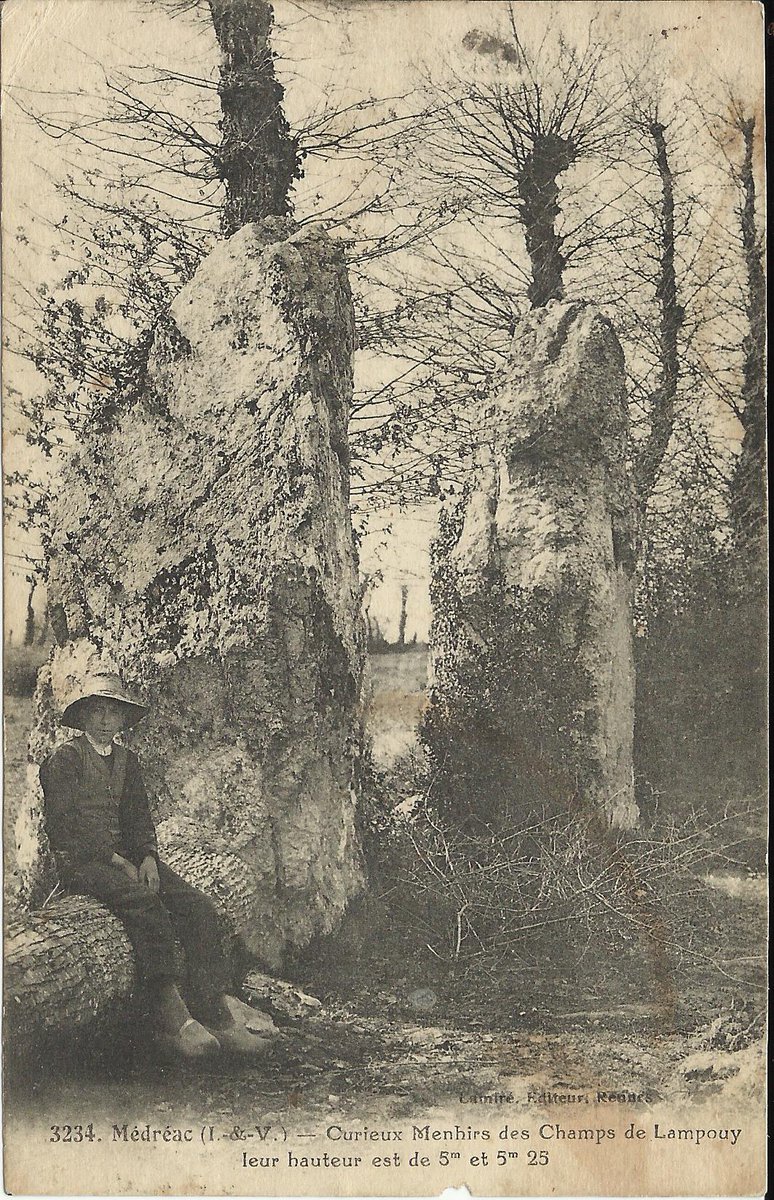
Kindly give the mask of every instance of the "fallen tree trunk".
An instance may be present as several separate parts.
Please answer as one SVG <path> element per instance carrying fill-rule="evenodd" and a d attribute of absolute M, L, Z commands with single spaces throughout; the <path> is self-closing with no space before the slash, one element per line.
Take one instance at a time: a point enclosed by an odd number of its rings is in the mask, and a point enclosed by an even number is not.
<path fill-rule="evenodd" d="M 50 1042 L 64 1047 L 85 1032 L 91 1037 L 115 1028 L 128 1018 L 136 1007 L 134 958 L 131 945 L 119 920 L 97 901 L 85 896 L 56 894 L 37 911 L 16 913 L 7 924 L 5 942 L 5 998 L 6 1048 L 16 1060 L 40 1056 Z M 235 945 L 230 908 L 235 896 L 249 893 L 249 876 L 237 856 L 193 854 L 184 850 L 165 854 L 166 861 L 215 900 L 223 916 L 223 941 Z M 284 1019 L 310 1016 L 320 1008 L 320 1002 L 287 982 L 254 970 L 244 977 L 244 960 L 235 954 L 234 994 L 241 991 L 250 1004 Z"/>
<path fill-rule="evenodd" d="M 66 896 L 49 902 L 39 911 L 17 914 L 8 924 L 5 941 L 5 1045 L 16 1058 L 40 1052 L 49 1038 L 65 1036 L 70 1039 L 86 1027 L 93 1028 L 117 1021 L 129 1011 L 134 984 L 134 965 L 131 947 L 119 921 L 94 899 L 80 896 Z"/>
<path fill-rule="evenodd" d="M 15 1058 L 26 1058 L 37 1053 L 52 1039 L 61 1044 L 74 1041 L 86 1029 L 90 1035 L 119 1025 L 135 1007 L 135 968 L 133 951 L 121 922 L 97 901 L 87 896 L 55 894 L 39 909 L 27 912 L 18 910 L 7 924 L 5 943 L 5 997 L 6 1043 Z M 236 856 L 196 854 L 185 849 L 164 853 L 165 861 L 211 897 L 222 913 L 223 943 L 234 942 L 232 905 L 249 896 L 249 873 Z M 165 842 L 163 825 L 159 831 L 160 843 Z"/>

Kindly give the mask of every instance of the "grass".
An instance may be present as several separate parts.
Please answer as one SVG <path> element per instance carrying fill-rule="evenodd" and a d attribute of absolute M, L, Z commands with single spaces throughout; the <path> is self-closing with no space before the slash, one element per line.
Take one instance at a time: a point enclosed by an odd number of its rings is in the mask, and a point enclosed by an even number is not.
<path fill-rule="evenodd" d="M 428 670 L 428 655 L 426 647 L 419 646 L 399 653 L 372 654 L 369 659 L 371 686 L 371 695 L 367 714 L 368 732 L 371 740 L 374 763 L 382 770 L 393 771 L 398 763 L 417 749 L 416 728 L 425 705 Z"/>

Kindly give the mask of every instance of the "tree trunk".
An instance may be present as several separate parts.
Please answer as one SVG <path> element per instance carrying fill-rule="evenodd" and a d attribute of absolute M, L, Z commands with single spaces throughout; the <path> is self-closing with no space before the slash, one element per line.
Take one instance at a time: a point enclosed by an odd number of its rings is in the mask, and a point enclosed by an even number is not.
<path fill-rule="evenodd" d="M 42 623 L 38 639 L 38 645 L 45 645 L 49 633 L 50 623 L 50 613 L 48 604 L 46 603 L 44 610 L 43 622 Z"/>
<path fill-rule="evenodd" d="M 739 177 L 743 200 L 739 215 L 746 271 L 746 312 L 748 329 L 743 341 L 743 409 L 741 417 L 744 432 L 740 454 L 731 483 L 731 509 L 737 541 L 740 546 L 758 546 L 766 525 L 766 407 L 765 384 L 766 298 L 761 242 L 758 234 L 755 214 L 756 192 L 754 172 L 755 117 L 740 120 L 739 126 L 744 139 L 745 154 Z"/>
<path fill-rule="evenodd" d="M 8 923 L 5 942 L 5 1016 L 7 1024 L 5 1043 L 16 1057 L 40 1052 L 49 1038 L 71 1038 L 85 1028 L 116 1020 L 128 1008 L 135 978 L 131 947 L 119 921 L 95 901 L 84 897 L 69 897 L 51 902 L 38 912 L 16 915 Z"/>
<path fill-rule="evenodd" d="M 525 231 L 526 247 L 531 261 L 532 277 L 527 293 L 533 307 L 542 307 L 552 299 L 561 299 L 563 295 L 563 273 L 565 259 L 561 252 L 562 238 L 556 233 L 555 222 L 559 214 L 557 177 L 575 161 L 576 152 L 571 140 L 554 134 L 542 134 L 535 139 L 534 148 L 517 174 L 518 191 L 521 200 L 520 215 Z"/>
<path fill-rule="evenodd" d="M 222 138 L 218 161 L 220 176 L 225 184 L 226 196 L 222 214 L 222 231 L 228 237 L 244 225 L 269 216 L 284 216 L 290 212 L 289 190 L 301 170 L 297 140 L 292 137 L 282 109 L 284 90 L 276 78 L 270 42 L 274 11 L 266 0 L 208 0 L 212 20 L 221 53 L 219 95 L 223 117 L 221 123 Z"/>
<path fill-rule="evenodd" d="M 28 594 L 25 621 L 24 646 L 33 646 L 35 637 L 35 614 L 33 604 L 34 596 L 37 584 L 34 578 L 30 581 L 30 589 Z"/>
<path fill-rule="evenodd" d="M 115 1030 L 136 1006 L 134 954 L 121 922 L 93 898 L 73 895 L 54 898 L 36 912 L 13 914 L 6 927 L 4 967 L 6 1046 L 14 1061 L 41 1056 L 48 1044 L 66 1052 L 81 1035 L 92 1037 Z M 299 1017 L 319 1008 L 319 1002 L 284 982 L 254 971 L 245 977 L 247 958 L 242 955 L 222 906 L 223 892 L 221 875 L 233 875 L 233 865 L 223 856 L 187 858 L 171 851 L 164 858 L 216 901 L 224 914 L 222 929 L 224 953 L 231 955 L 233 967 L 232 990 L 236 995 L 241 989 L 249 1001 L 283 1016 Z"/>
<path fill-rule="evenodd" d="M 404 584 L 401 587 L 401 603 L 399 619 L 397 643 L 401 647 L 405 645 L 405 634 L 407 619 L 407 606 L 408 586 Z"/>
<path fill-rule="evenodd" d="M 369 638 L 368 645 L 369 651 L 378 653 L 383 652 L 387 644 L 386 640 L 381 628 L 378 618 L 369 616 Z"/>
<path fill-rule="evenodd" d="M 684 317 L 684 310 L 678 302 L 675 267 L 675 209 L 673 176 L 668 157 L 664 126 L 654 121 L 648 128 L 654 142 L 655 160 L 661 184 L 661 211 L 659 227 L 659 274 L 655 295 L 659 306 L 659 382 L 649 397 L 650 432 L 638 455 L 635 470 L 638 503 L 643 511 L 652 493 L 672 436 L 674 426 L 676 397 L 679 378 L 679 359 L 678 336 Z"/>

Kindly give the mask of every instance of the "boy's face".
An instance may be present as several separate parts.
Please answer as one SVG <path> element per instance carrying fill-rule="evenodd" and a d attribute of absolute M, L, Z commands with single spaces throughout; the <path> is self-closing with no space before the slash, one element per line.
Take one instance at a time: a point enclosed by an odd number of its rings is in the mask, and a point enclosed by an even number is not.
<path fill-rule="evenodd" d="M 123 705 L 115 700 L 93 697 L 84 703 L 81 718 L 82 727 L 98 744 L 106 746 L 110 744 L 114 738 L 125 726 L 125 715 Z"/>

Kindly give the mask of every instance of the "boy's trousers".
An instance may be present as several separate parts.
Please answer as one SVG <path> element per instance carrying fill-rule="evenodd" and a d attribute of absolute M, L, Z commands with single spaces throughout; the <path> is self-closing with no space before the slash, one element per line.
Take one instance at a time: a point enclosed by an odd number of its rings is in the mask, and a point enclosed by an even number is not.
<path fill-rule="evenodd" d="M 176 967 L 176 940 L 180 941 L 185 954 L 187 973 L 186 995 L 191 1008 L 206 1014 L 214 998 L 230 989 L 231 964 L 227 948 L 229 940 L 221 917 L 210 899 L 179 876 L 163 862 L 158 862 L 160 889 L 156 895 L 142 884 L 131 880 L 123 869 L 113 864 L 91 863 L 71 871 L 65 882 L 68 891 L 92 896 L 104 903 L 122 922 L 135 952 L 139 978 L 146 984 L 180 981 Z"/>

